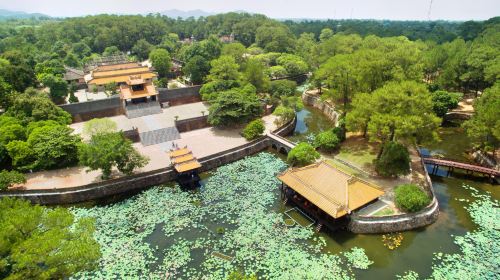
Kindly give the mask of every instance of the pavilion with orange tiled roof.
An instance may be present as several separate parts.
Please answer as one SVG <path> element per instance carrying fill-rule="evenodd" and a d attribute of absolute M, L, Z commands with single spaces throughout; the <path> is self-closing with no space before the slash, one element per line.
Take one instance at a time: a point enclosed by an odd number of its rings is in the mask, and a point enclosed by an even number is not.
<path fill-rule="evenodd" d="M 379 187 L 345 173 L 336 168 L 324 161 L 323 161 L 301 168 L 292 168 L 279 175 L 278 178 L 282 183 L 281 190 L 286 199 L 293 202 L 303 210 L 316 219 L 319 225 L 323 224 L 332 228 L 335 223 L 345 217 L 353 211 L 362 207 L 378 199 L 384 193 Z"/>
<path fill-rule="evenodd" d="M 198 185 L 200 179 L 197 173 L 198 169 L 201 168 L 201 164 L 199 162 L 194 156 L 191 150 L 186 147 L 183 148 L 172 150 L 169 153 L 170 160 L 177 174 L 177 179 L 178 183 L 182 186 L 188 186 L 190 187 Z"/>

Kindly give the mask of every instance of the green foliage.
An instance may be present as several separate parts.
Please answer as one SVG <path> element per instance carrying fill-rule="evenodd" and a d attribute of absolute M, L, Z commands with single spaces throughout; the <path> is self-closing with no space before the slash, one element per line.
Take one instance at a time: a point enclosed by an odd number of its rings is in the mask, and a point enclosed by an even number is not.
<path fill-rule="evenodd" d="M 77 146 L 81 140 L 79 136 L 73 134 L 73 130 L 67 126 L 63 125 L 48 125 L 36 128 L 32 131 L 27 140 L 28 145 L 32 150 L 36 159 L 33 163 L 33 168 L 39 170 L 43 170 L 71 166 L 77 162 Z"/>
<path fill-rule="evenodd" d="M 89 137 L 91 137 L 98 134 L 101 134 L 117 132 L 117 123 L 112 120 L 108 118 L 95 118 L 91 120 L 86 122 L 85 123 L 82 130 L 83 134 Z"/>
<path fill-rule="evenodd" d="M 288 163 L 294 166 L 303 166 L 308 165 L 313 163 L 320 158 L 320 154 L 315 150 L 313 146 L 304 142 L 298 144 L 288 153 L 287 160 Z"/>
<path fill-rule="evenodd" d="M 277 81 L 272 81 L 270 84 L 270 92 L 273 97 L 279 98 L 283 96 L 291 96 L 295 94 L 296 93 L 297 85 L 295 81 L 285 80 L 275 80 Z"/>
<path fill-rule="evenodd" d="M 84 218 L 76 220 L 67 208 L 48 208 L 37 205 L 33 206 L 27 201 L 3 197 L 0 201 L 0 227 L 3 229 L 0 233 L 1 244 L 0 249 L 0 274 L 7 279 L 66 279 L 83 270 L 90 270 L 95 268 L 101 255 L 99 244 L 93 239 L 94 223 L 92 219 Z"/>
<path fill-rule="evenodd" d="M 149 53 L 149 59 L 152 65 L 161 77 L 165 77 L 170 71 L 170 69 L 172 66 L 170 55 L 165 49 L 164 49 L 159 48 L 155 49 Z"/>
<path fill-rule="evenodd" d="M 42 94 L 33 94 L 27 92 L 19 95 L 14 99 L 12 104 L 4 115 L 13 117 L 19 120 L 24 125 L 34 121 L 49 120 L 53 120 L 61 124 L 67 124 L 71 123 L 71 115 L 57 106 L 46 96 Z"/>
<path fill-rule="evenodd" d="M 245 46 L 240 43 L 236 42 L 236 43 L 225 44 L 222 48 L 221 55 L 226 56 L 224 55 L 232 56 L 238 64 L 240 64 L 244 61 L 244 57 L 243 57 L 246 51 L 246 50 Z"/>
<path fill-rule="evenodd" d="M 395 188 L 395 202 L 398 208 L 408 212 L 417 212 L 427 206 L 431 201 L 427 194 L 416 185 L 410 184 L 404 184 L 406 185 L 401 185 Z"/>
<path fill-rule="evenodd" d="M 381 154 L 379 158 L 375 160 L 375 168 L 378 174 L 388 177 L 409 174 L 410 170 L 410 160 L 409 153 L 406 147 L 403 145 L 395 142 L 389 141 L 383 145 Z"/>
<path fill-rule="evenodd" d="M 486 90 L 483 94 L 474 104 L 474 109 L 475 113 L 471 119 L 463 123 L 463 127 L 465 128 L 468 135 L 478 147 L 486 151 L 495 149 L 499 147 L 500 137 L 500 82 L 496 82 L 494 86 Z"/>
<path fill-rule="evenodd" d="M 284 67 L 286 70 L 288 75 L 293 76 L 306 73 L 308 71 L 309 67 L 305 61 L 300 57 L 296 55 L 290 54 L 283 54 L 277 58 L 276 61 L 277 64 Z"/>
<path fill-rule="evenodd" d="M 45 74 L 47 75 L 42 75 L 41 79 L 40 77 L 42 83 L 50 89 L 50 96 L 53 101 L 58 104 L 64 103 L 66 97 L 68 93 L 68 86 L 67 82 L 60 77 L 52 75 L 53 74 Z"/>
<path fill-rule="evenodd" d="M 500 209 L 498 201 L 493 199 L 488 195 L 483 195 L 479 194 L 478 190 L 472 187 L 463 186 L 472 191 L 476 200 L 466 207 L 470 214 L 473 221 L 478 227 L 476 230 L 469 232 L 462 236 L 453 236 L 454 242 L 460 249 L 460 253 L 435 253 L 433 262 L 431 279 L 496 279 L 500 262 L 498 258 L 499 238 L 499 230 L 500 226 L 499 221 Z"/>
<path fill-rule="evenodd" d="M 118 86 L 116 82 L 110 82 L 106 84 L 105 83 L 104 89 L 107 96 L 110 96 L 118 94 Z"/>
<path fill-rule="evenodd" d="M 286 123 L 291 120 L 295 117 L 295 110 L 292 108 L 281 105 L 278 105 L 272 114 L 278 117 L 276 120 L 276 124 L 280 126 Z"/>
<path fill-rule="evenodd" d="M 236 89 L 231 90 L 219 93 L 215 99 L 211 103 L 208 119 L 209 123 L 215 126 L 223 126 L 244 123 L 261 115 L 263 110 L 262 105 L 256 94 L 249 93 Z"/>
<path fill-rule="evenodd" d="M 262 119 L 257 119 L 252 121 L 247 125 L 246 126 L 243 131 L 243 136 L 248 140 L 252 140 L 262 135 L 265 129 L 264 122 Z"/>
<path fill-rule="evenodd" d="M 317 135 L 316 136 L 314 142 L 314 146 L 323 150 L 327 151 L 331 151 L 335 149 L 339 145 L 340 141 L 336 134 L 335 134 L 333 130 L 329 130 L 321 132 Z"/>
<path fill-rule="evenodd" d="M 143 167 L 148 163 L 149 159 L 141 155 L 134 148 L 131 141 L 125 138 L 123 133 L 118 132 L 116 133 L 100 133 L 92 135 L 89 142 L 80 144 L 78 150 L 78 157 L 82 165 L 87 166 L 91 170 L 102 170 L 102 179 L 109 179 L 112 169 L 115 165 L 119 171 L 127 175 L 131 175 L 134 169 Z"/>
<path fill-rule="evenodd" d="M 233 80 L 226 81 L 222 80 L 215 80 L 217 81 L 213 81 L 203 84 L 203 85 L 200 89 L 200 93 L 202 97 L 202 99 L 207 101 L 211 101 L 216 98 L 219 92 L 229 91 L 227 90 L 233 89 L 237 90 L 236 88 L 241 86 L 240 82 Z M 254 94 L 255 92 L 255 87 L 253 92 Z M 254 85 L 248 84 L 249 85 L 253 86 Z"/>
<path fill-rule="evenodd" d="M 257 45 L 265 50 L 269 52 L 283 52 L 292 51 L 295 45 L 295 39 L 293 35 L 286 26 L 277 23 L 272 25 L 264 25 L 260 27 L 256 30 L 256 35 L 255 40 Z"/>
<path fill-rule="evenodd" d="M 375 91 L 371 94 L 360 94 L 356 96 L 353 101 L 353 110 L 347 114 L 346 123 L 348 130 L 353 131 L 360 131 L 367 132 L 371 140 L 378 140 L 384 142 L 402 138 L 420 141 L 437 137 L 435 131 L 442 121 L 434 115 L 431 96 L 425 86 L 416 82 L 410 81 L 403 82 L 389 82 L 383 87 Z"/>
<path fill-rule="evenodd" d="M 15 184 L 21 184 L 26 182 L 26 178 L 25 175 L 16 171 L 12 171 L 2 170 L 0 173 L 0 190 L 4 190 L 9 188 L 10 187 Z"/>
<path fill-rule="evenodd" d="M 227 280 L 256 280 L 258 279 L 257 276 L 253 275 L 247 275 L 239 271 L 232 271 L 227 278 Z"/>
<path fill-rule="evenodd" d="M 258 93 L 266 92 L 269 88 L 270 82 L 269 78 L 265 75 L 263 71 L 264 67 L 258 60 L 250 59 L 246 64 L 244 74 L 245 80 L 253 85 L 256 89 Z"/>
<path fill-rule="evenodd" d="M 439 117 L 444 117 L 448 111 L 449 110 L 458 107 L 459 98 L 457 100 L 456 95 L 454 95 L 445 91 L 441 91 L 439 90 L 432 93 L 433 109 L 434 113 Z"/>
<path fill-rule="evenodd" d="M 79 101 L 79 99 L 75 96 L 74 92 L 70 92 L 68 100 L 69 103 L 78 103 Z"/>
<path fill-rule="evenodd" d="M 102 54 L 104 57 L 118 55 L 122 54 L 122 53 L 117 46 L 109 46 L 105 48 Z"/>
<path fill-rule="evenodd" d="M 137 57 L 139 60 L 143 60 L 147 59 L 149 54 L 152 50 L 154 46 L 144 39 L 139 39 L 134 45 L 131 50 Z"/>
<path fill-rule="evenodd" d="M 210 70 L 210 65 L 208 61 L 203 57 L 199 55 L 195 55 L 189 60 L 183 68 L 183 73 L 189 77 L 190 77 L 192 83 L 198 85 L 196 84 L 201 84 L 204 80 L 204 79 L 208 74 Z"/>
<path fill-rule="evenodd" d="M 34 161 L 36 160 L 36 156 L 33 150 L 27 142 L 23 141 L 16 140 L 8 143 L 5 147 L 6 151 L 7 151 L 9 156 L 12 161 L 12 166 L 17 169 L 23 171 L 27 171 L 33 169 L 34 165 Z"/>
<path fill-rule="evenodd" d="M 222 80 L 226 81 L 231 80 L 241 80 L 241 74 L 239 71 L 239 66 L 235 60 L 232 56 L 222 56 L 210 62 L 211 66 L 210 73 L 207 79 L 211 81 Z"/>

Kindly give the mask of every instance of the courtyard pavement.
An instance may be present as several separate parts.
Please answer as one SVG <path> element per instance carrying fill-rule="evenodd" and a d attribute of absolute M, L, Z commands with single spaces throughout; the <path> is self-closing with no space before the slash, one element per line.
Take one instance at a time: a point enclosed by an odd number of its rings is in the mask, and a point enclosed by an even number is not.
<path fill-rule="evenodd" d="M 220 129 L 210 127 L 181 133 L 181 139 L 173 141 L 180 147 L 187 146 L 192 150 L 195 157 L 200 158 L 242 145 L 248 142 L 240 135 L 241 129 Z M 95 171 L 87 172 L 85 167 L 78 166 L 58 170 L 44 171 L 27 174 L 27 181 L 24 185 L 24 189 L 53 189 L 74 187 L 88 184 L 100 181 L 101 171 Z M 178 115 L 179 119 L 193 117 L 201 115 L 201 110 L 208 112 L 207 106 L 200 102 L 167 108 L 162 114 L 152 115 L 136 119 L 129 120 L 124 116 L 112 117 L 118 124 L 119 128 L 123 129 L 122 120 L 126 121 L 132 121 L 134 126 L 139 127 L 139 131 L 146 131 L 166 127 L 173 126 L 173 116 Z M 172 142 L 167 142 L 154 145 L 144 146 L 140 143 L 134 143 L 134 147 L 142 154 L 148 157 L 150 160 L 148 164 L 140 170 L 136 170 L 136 173 L 164 168 L 170 166 L 170 161 L 167 153 L 172 147 Z M 266 132 L 274 130 L 276 127 L 274 123 L 275 117 L 271 115 L 263 117 L 266 127 Z M 84 123 L 77 123 L 70 125 L 77 133 L 81 132 Z M 122 176 L 115 168 L 112 177 L 117 177 Z M 132 126 L 129 122 L 127 125 Z"/>

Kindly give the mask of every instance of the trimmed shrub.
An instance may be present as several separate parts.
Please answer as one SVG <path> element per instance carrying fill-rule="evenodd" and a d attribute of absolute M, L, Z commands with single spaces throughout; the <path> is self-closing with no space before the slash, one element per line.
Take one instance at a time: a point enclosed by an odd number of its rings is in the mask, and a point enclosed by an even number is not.
<path fill-rule="evenodd" d="M 16 171 L 12 171 L 2 170 L 0 173 L 0 190 L 4 190 L 9 188 L 10 187 L 15 184 L 25 183 L 26 179 L 25 175 L 21 173 Z"/>
<path fill-rule="evenodd" d="M 404 184 L 396 187 L 395 192 L 395 202 L 397 207 L 407 212 L 415 212 L 419 211 L 425 207 L 430 203 L 430 199 L 427 194 L 416 185 L 412 184 Z"/>
<path fill-rule="evenodd" d="M 243 136 L 248 140 L 252 140 L 257 138 L 262 135 L 265 129 L 264 123 L 262 119 L 256 119 L 251 122 L 244 128 L 243 132 Z"/>
<path fill-rule="evenodd" d="M 305 142 L 301 142 L 290 151 L 287 158 L 288 163 L 289 163 L 294 166 L 304 166 L 310 164 L 311 164 L 316 160 L 320 158 L 320 154 L 315 150 L 313 146 Z"/>
<path fill-rule="evenodd" d="M 331 151 L 335 149 L 338 145 L 340 143 L 339 139 L 332 129 L 327 131 L 324 131 L 316 135 L 314 142 L 314 146 L 323 150 L 327 151 Z"/>
<path fill-rule="evenodd" d="M 383 150 L 381 156 L 375 162 L 375 168 L 378 174 L 384 176 L 388 177 L 409 174 L 410 170 L 410 160 L 409 153 L 407 149 L 404 145 L 394 142 L 388 142 L 383 146 Z"/>

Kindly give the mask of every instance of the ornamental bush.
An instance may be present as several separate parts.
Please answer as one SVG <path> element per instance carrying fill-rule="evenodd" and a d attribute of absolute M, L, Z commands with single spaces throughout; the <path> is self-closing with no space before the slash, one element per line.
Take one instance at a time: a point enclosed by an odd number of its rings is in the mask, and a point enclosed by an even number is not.
<path fill-rule="evenodd" d="M 327 151 L 331 151 L 335 149 L 338 145 L 340 141 L 336 134 L 335 134 L 333 130 L 329 130 L 321 132 L 317 135 L 316 136 L 314 142 L 314 146 L 323 150 Z"/>
<path fill-rule="evenodd" d="M 311 164 L 316 160 L 320 158 L 320 154 L 315 150 L 313 146 L 305 142 L 301 142 L 292 149 L 289 153 L 287 159 L 288 163 L 289 163 L 294 166 L 304 166 L 310 164 Z"/>
<path fill-rule="evenodd" d="M 395 200 L 397 207 L 405 211 L 410 212 L 416 212 L 422 209 L 430 203 L 430 199 L 427 194 L 416 185 L 412 184 L 404 184 L 396 187 L 395 192 Z"/>
<path fill-rule="evenodd" d="M 0 190 L 8 189 L 10 187 L 15 184 L 25 183 L 26 179 L 25 175 L 21 173 L 16 171 L 12 171 L 2 170 L 0 173 Z"/>
<path fill-rule="evenodd" d="M 375 161 L 375 168 L 378 174 L 384 176 L 388 177 L 408 174 L 410 171 L 410 160 L 409 153 L 407 149 L 404 145 L 394 142 L 387 142 L 383 147 L 382 153 L 380 157 Z"/>
<path fill-rule="evenodd" d="M 262 135 L 265 129 L 264 123 L 262 119 L 256 119 L 251 122 L 244 128 L 243 132 L 243 136 L 248 140 L 252 140 L 257 138 Z"/>

